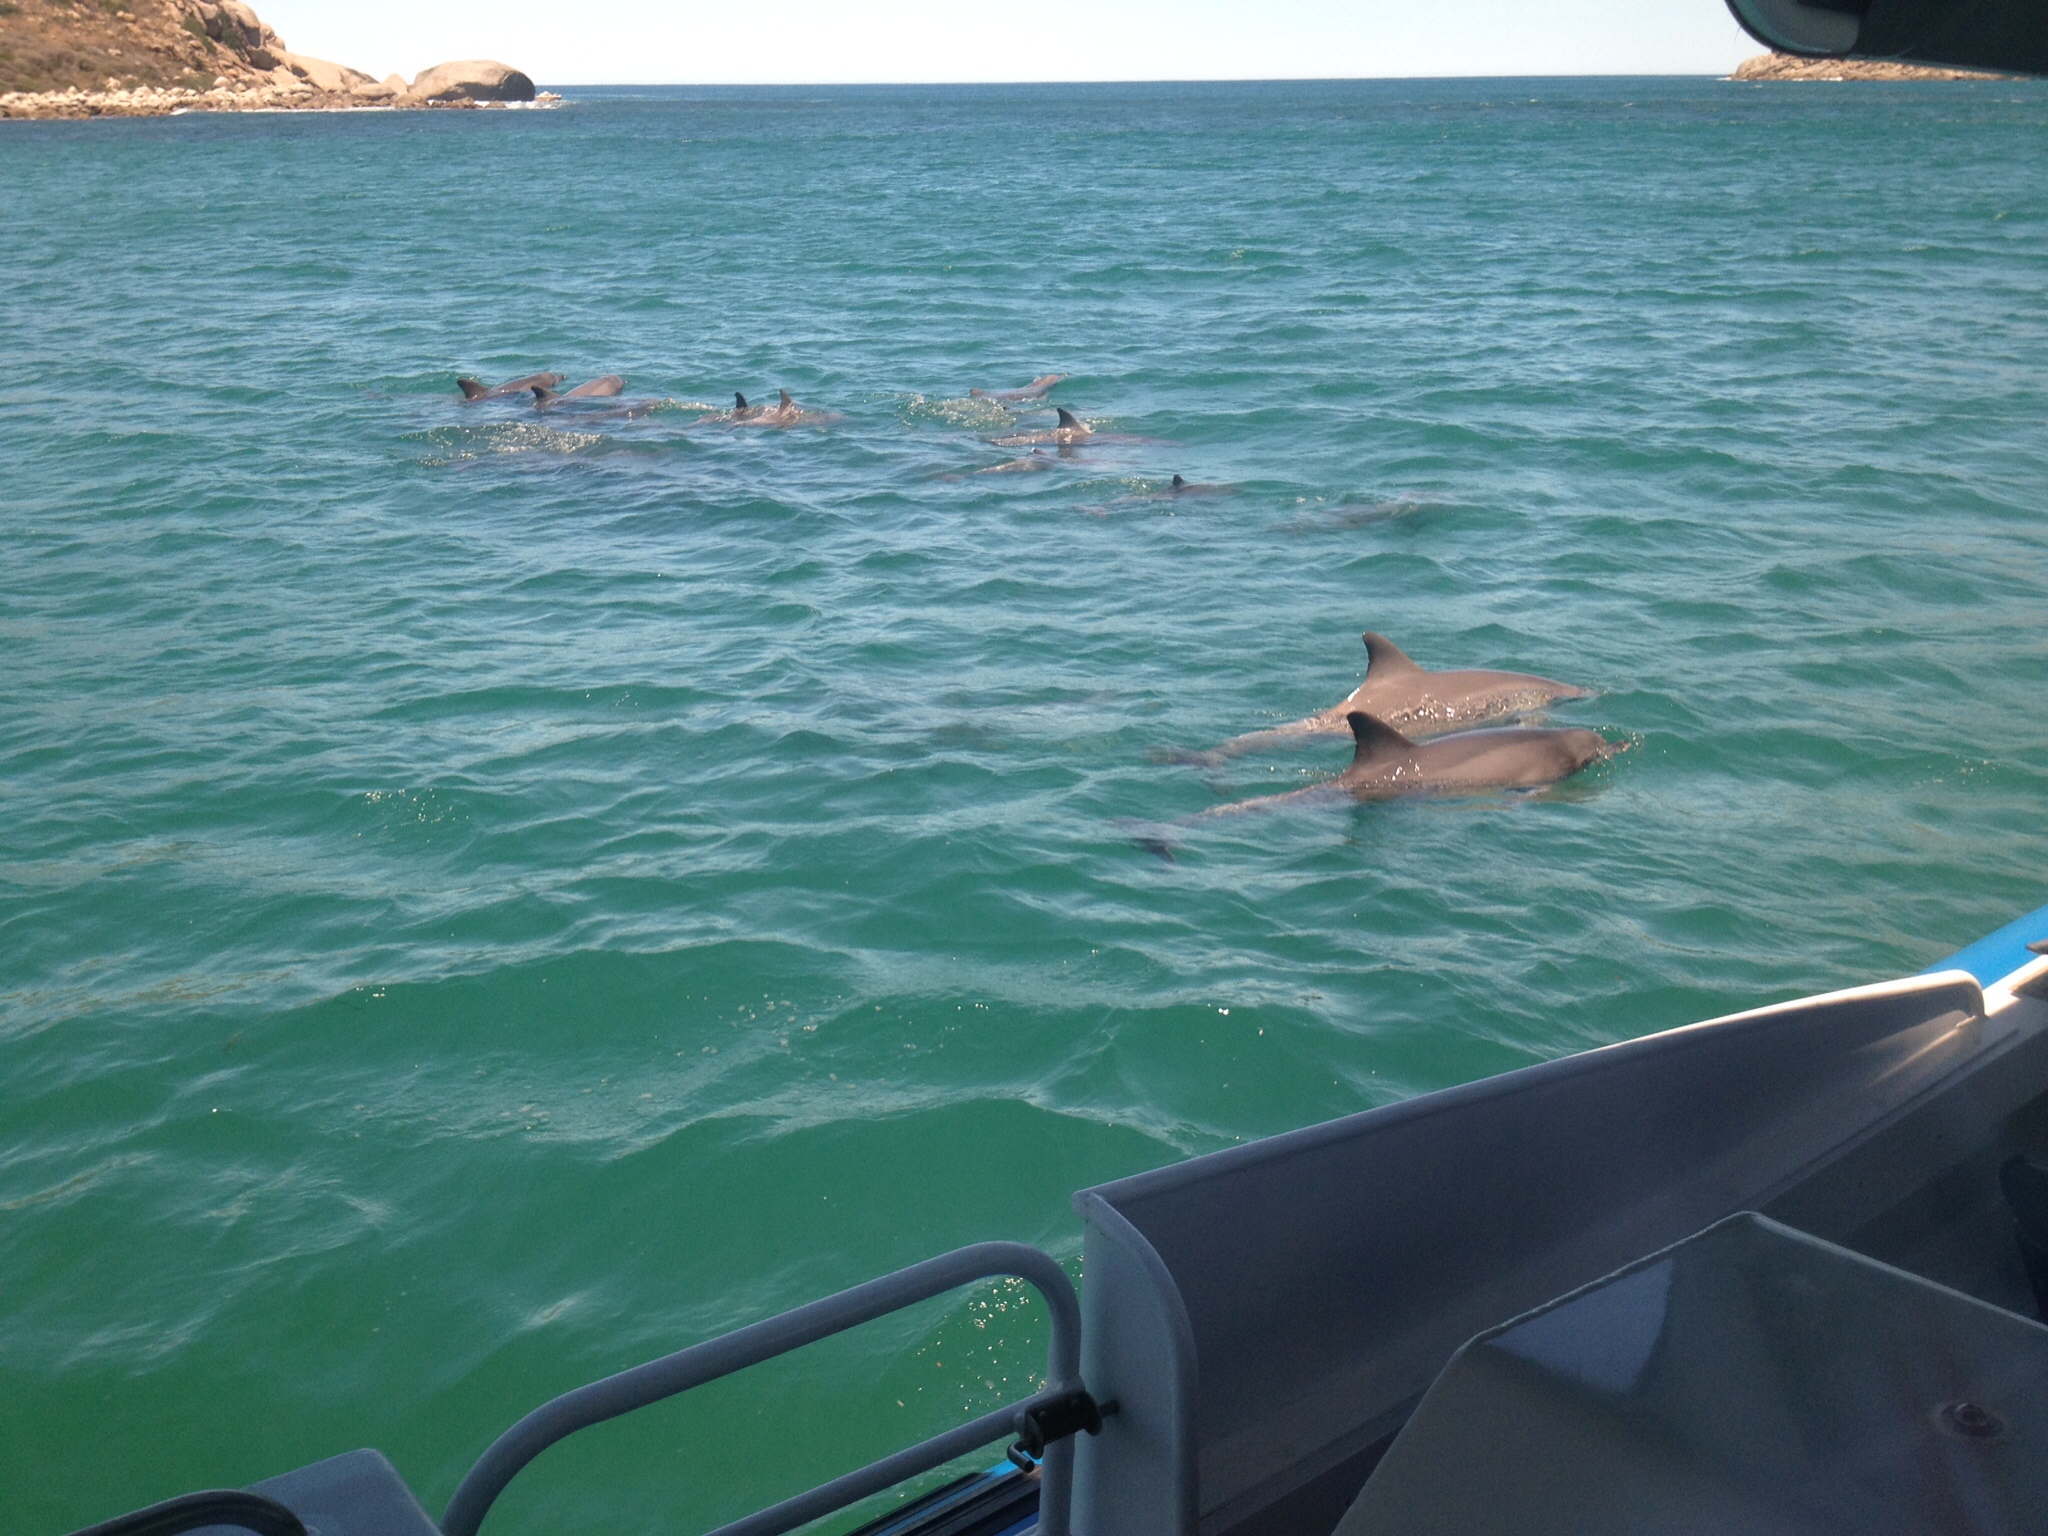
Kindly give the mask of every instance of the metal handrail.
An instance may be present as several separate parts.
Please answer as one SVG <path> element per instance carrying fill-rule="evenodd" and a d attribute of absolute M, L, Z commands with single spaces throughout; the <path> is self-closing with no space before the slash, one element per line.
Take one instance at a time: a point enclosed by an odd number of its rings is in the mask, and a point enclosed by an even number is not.
<path fill-rule="evenodd" d="M 776 1536 L 1017 1431 L 1026 1412 L 1079 1387 L 1079 1309 L 1072 1283 L 1058 1263 L 1036 1248 L 1009 1241 L 967 1246 L 569 1392 L 531 1411 L 496 1440 L 466 1474 L 441 1518 L 443 1536 L 475 1536 L 490 1507 L 512 1478 L 547 1447 L 576 1432 L 977 1280 L 1009 1275 L 1029 1281 L 1044 1296 L 1051 1318 L 1047 1389 L 1019 1404 L 992 1413 L 712 1532 L 710 1536 Z M 1040 1530 L 1043 1536 L 1068 1536 L 1073 1444 L 1069 1438 L 1047 1446 L 1040 1465 Z"/>

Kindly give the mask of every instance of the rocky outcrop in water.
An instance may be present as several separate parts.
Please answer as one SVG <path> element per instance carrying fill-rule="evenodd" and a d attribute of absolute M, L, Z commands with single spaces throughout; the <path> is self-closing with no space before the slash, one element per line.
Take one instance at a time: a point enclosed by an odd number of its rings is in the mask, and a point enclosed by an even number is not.
<path fill-rule="evenodd" d="M 1729 78 L 1744 81 L 1824 81 L 1987 80 L 2013 78 L 1980 72 L 1877 60 L 1809 58 L 1773 52 L 1746 59 Z"/>
<path fill-rule="evenodd" d="M 382 81 L 346 65 L 294 52 L 245 0 L 0 0 L 0 118 L 70 118 L 157 115 L 184 110 L 220 111 L 383 107 L 464 108 L 557 99 L 537 93 L 530 77 L 503 64 L 473 60 L 435 66 L 410 83 L 396 74 Z"/>
<path fill-rule="evenodd" d="M 533 81 L 522 72 L 492 61 L 469 60 L 443 64 L 422 72 L 411 84 L 408 96 L 430 103 L 445 103 L 465 100 L 481 102 L 532 101 L 537 98 Z"/>

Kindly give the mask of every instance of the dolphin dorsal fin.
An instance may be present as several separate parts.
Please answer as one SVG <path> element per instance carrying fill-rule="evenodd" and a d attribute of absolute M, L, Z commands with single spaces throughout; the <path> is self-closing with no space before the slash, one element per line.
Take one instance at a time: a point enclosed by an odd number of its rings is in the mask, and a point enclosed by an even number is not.
<path fill-rule="evenodd" d="M 1406 673 L 1418 673 L 1424 670 L 1385 636 L 1368 631 L 1362 637 L 1368 653 L 1368 676 L 1376 679 Z"/>
<path fill-rule="evenodd" d="M 735 391 L 736 410 L 743 411 L 749 409 L 747 401 L 743 393 Z"/>
<path fill-rule="evenodd" d="M 1356 744 L 1353 768 L 1368 763 L 1376 758 L 1412 752 L 1416 747 L 1415 742 L 1373 715 L 1355 711 L 1346 716 Z"/>
<path fill-rule="evenodd" d="M 465 399 L 472 400 L 478 399 L 488 392 L 485 386 L 479 381 L 473 378 L 461 377 L 456 381 Z"/>
<path fill-rule="evenodd" d="M 779 404 L 784 410 L 793 407 L 795 403 L 791 395 L 785 388 L 779 391 Z"/>
<path fill-rule="evenodd" d="M 1175 490 L 1184 489 L 1187 483 L 1181 474 L 1177 473 L 1172 477 L 1171 488 Z"/>
<path fill-rule="evenodd" d="M 1064 407 L 1057 407 L 1058 424 L 1061 429 L 1084 431 L 1088 430 L 1084 425 L 1071 411 Z"/>
<path fill-rule="evenodd" d="M 536 385 L 532 387 L 532 392 L 538 404 L 544 405 L 549 404 L 559 398 L 558 392 L 546 386 Z"/>

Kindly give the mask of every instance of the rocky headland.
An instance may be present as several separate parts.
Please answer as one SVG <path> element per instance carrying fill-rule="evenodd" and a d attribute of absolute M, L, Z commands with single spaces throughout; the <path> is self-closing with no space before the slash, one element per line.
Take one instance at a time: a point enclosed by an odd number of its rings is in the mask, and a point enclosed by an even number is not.
<path fill-rule="evenodd" d="M 1958 69 L 1897 63 L 1879 60 L 1811 58 L 1772 52 L 1746 59 L 1729 78 L 1747 81 L 1827 81 L 1994 80 L 2012 77 Z"/>
<path fill-rule="evenodd" d="M 476 108 L 556 99 L 538 92 L 529 76 L 504 64 L 480 60 L 456 61 L 424 71 L 410 82 L 396 74 L 381 80 L 345 65 L 293 52 L 244 0 L 0 0 L 0 118 L 73 118 L 164 115 L 172 112 L 376 108 Z"/>

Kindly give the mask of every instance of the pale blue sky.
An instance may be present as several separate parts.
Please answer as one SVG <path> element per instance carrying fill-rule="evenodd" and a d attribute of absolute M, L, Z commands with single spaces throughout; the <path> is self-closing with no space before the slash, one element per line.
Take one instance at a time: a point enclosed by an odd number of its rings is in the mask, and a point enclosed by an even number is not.
<path fill-rule="evenodd" d="M 255 0 L 258 11 L 294 49 L 386 75 L 463 57 L 500 58 L 546 83 L 671 83 L 1026 81 L 1627 73 L 1724 73 L 1758 48 L 1737 29 L 1721 0 L 722 0 L 608 0 L 601 5 L 565 0 Z"/>

